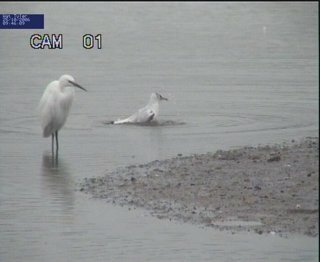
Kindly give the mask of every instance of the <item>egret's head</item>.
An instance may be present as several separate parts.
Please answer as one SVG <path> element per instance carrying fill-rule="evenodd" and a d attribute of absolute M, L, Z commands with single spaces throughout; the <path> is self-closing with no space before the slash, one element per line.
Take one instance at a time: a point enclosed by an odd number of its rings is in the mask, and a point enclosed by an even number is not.
<path fill-rule="evenodd" d="M 85 91 L 87 91 L 87 90 L 75 82 L 75 79 L 70 75 L 62 75 L 59 80 L 60 86 L 63 87 L 70 86 L 74 86 L 79 88 Z"/>
<path fill-rule="evenodd" d="M 151 99 L 154 100 L 160 101 L 163 100 L 167 101 L 169 100 L 158 93 L 152 93 L 151 95 Z"/>

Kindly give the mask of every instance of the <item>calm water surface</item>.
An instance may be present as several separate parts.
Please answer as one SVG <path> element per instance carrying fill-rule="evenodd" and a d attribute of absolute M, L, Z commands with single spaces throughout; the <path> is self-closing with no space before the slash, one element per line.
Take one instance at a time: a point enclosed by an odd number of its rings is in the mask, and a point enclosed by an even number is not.
<path fill-rule="evenodd" d="M 193 2 L 177 3 L 7 3 L 1 2 L 0 7 L 1 13 L 45 13 L 45 30 L 1 30 L 0 67 L 0 261 L 223 261 L 318 261 L 318 238 L 295 236 L 289 238 L 241 233 L 234 235 L 196 226 L 156 219 L 139 210 L 116 207 L 77 192 L 77 184 L 83 178 L 103 175 L 108 170 L 131 164 L 169 158 L 181 153 L 185 155 L 238 147 L 244 145 L 271 144 L 318 134 L 319 101 L 318 84 L 318 5 L 314 3 L 235 3 Z M 51 140 L 42 138 L 36 108 L 46 85 L 64 73 L 72 74 L 89 92 L 77 91 L 71 114 L 64 129 L 60 133 L 60 150 L 58 166 L 53 166 L 50 155 Z M 157 91 L 170 99 L 160 107 L 161 121 L 173 124 L 154 126 L 106 126 L 104 122 L 126 116 L 145 104 L 153 91 Z M 62 50 L 35 50 L 30 48 L 29 40 L 32 33 L 64 34 L 64 46 Z M 82 34 L 102 34 L 102 49 L 85 50 L 82 46 Z"/>

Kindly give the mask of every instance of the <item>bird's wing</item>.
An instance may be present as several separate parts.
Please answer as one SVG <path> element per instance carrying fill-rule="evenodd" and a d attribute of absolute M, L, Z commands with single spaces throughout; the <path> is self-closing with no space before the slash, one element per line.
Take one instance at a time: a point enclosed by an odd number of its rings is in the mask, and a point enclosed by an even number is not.
<path fill-rule="evenodd" d="M 132 123 L 146 123 L 151 121 L 155 119 L 156 114 L 153 110 L 148 107 L 145 107 L 140 109 L 135 113 L 129 117 L 125 119 L 120 119 L 113 122 L 113 124 L 117 124 Z"/>
<path fill-rule="evenodd" d="M 137 118 L 137 113 L 134 114 L 127 118 L 123 119 L 119 119 L 115 121 L 113 121 L 113 124 L 120 124 L 131 123 L 135 123 Z"/>
<path fill-rule="evenodd" d="M 50 101 L 51 98 L 54 93 L 55 89 L 55 86 L 57 81 L 53 81 L 48 85 L 43 94 L 39 103 L 38 109 L 41 115 L 43 109 L 47 106 Z"/>
<path fill-rule="evenodd" d="M 156 114 L 154 110 L 150 108 L 146 107 L 145 107 L 141 109 L 137 112 L 137 118 L 136 122 L 140 123 L 144 123 L 149 122 L 153 120 L 154 120 Z"/>
<path fill-rule="evenodd" d="M 41 125 L 43 129 L 43 136 L 46 137 L 50 136 L 55 130 L 54 131 L 55 125 L 54 127 L 55 118 L 57 114 L 57 94 L 56 89 L 57 81 L 53 81 L 46 88 L 40 101 L 38 109 L 40 114 L 41 120 Z"/>

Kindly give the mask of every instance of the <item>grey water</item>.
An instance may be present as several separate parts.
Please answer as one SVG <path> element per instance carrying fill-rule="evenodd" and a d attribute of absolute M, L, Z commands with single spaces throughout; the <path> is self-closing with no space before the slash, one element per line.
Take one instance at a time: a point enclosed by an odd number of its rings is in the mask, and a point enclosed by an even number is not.
<path fill-rule="evenodd" d="M 197 226 L 153 218 L 146 211 L 117 207 L 78 192 L 77 184 L 86 177 L 102 176 L 105 172 L 128 165 L 169 158 L 181 154 L 186 155 L 250 145 L 279 143 L 318 135 L 319 99 L 318 2 L 122 2 L 68 3 L 0 2 L 0 13 L 36 13 L 45 15 L 45 30 L 0 30 L 0 261 L 318 261 L 318 239 L 304 236 L 291 236 L 283 239 L 277 235 L 235 234 Z M 58 164 L 51 163 L 51 140 L 41 137 L 41 130 L 36 108 L 46 85 L 66 73 L 71 74 L 88 92 L 77 90 L 72 109 L 66 124 L 59 134 L 60 147 Z M 151 126 L 109 125 L 104 123 L 129 115 L 146 104 L 150 95 L 154 90 L 169 98 L 169 102 L 163 102 L 160 107 L 160 124 Z M 36 34 L 63 34 L 63 49 L 38 50 L 30 48 L 30 36 Z M 83 34 L 102 35 L 102 49 L 95 48 L 88 50 L 82 47 Z"/>

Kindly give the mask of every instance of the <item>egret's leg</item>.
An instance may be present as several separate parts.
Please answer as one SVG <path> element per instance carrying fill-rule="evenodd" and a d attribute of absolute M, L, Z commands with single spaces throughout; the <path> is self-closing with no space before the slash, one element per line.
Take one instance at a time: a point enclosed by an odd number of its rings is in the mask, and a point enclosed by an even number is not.
<path fill-rule="evenodd" d="M 59 146 L 58 139 L 58 131 L 55 132 L 56 142 L 56 152 L 58 153 Z"/>
<path fill-rule="evenodd" d="M 54 154 L 54 133 L 52 133 L 52 157 Z"/>

